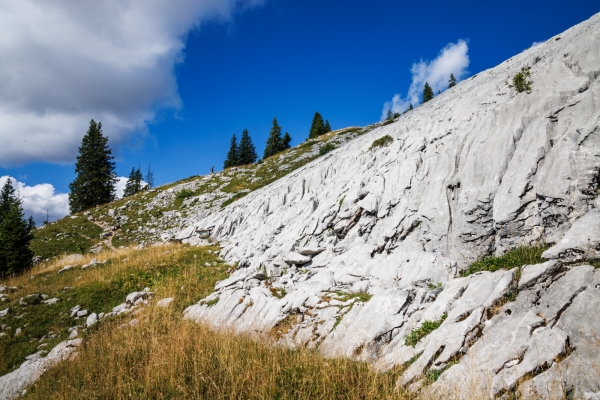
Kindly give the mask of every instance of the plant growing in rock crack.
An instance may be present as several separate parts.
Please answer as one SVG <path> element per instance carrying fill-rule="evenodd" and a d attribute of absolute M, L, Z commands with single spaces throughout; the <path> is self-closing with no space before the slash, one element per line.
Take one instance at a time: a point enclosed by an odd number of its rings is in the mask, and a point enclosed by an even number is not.
<path fill-rule="evenodd" d="M 519 247 L 514 249 L 499 257 L 490 256 L 484 257 L 470 265 L 466 270 L 462 271 L 460 275 L 463 277 L 482 271 L 488 271 L 493 272 L 502 269 L 509 270 L 513 268 L 519 268 L 525 265 L 530 265 L 542 263 L 546 261 L 541 256 L 544 251 L 550 247 L 544 244 L 530 247 Z"/>
<path fill-rule="evenodd" d="M 392 143 L 393 139 L 390 135 L 386 135 L 382 137 L 373 141 L 369 149 L 370 150 L 380 147 L 385 147 Z"/>
<path fill-rule="evenodd" d="M 413 329 L 405 338 L 405 345 L 415 347 L 418 342 L 432 332 L 438 328 L 444 322 L 447 317 L 447 312 L 437 321 L 426 321 L 418 328 Z"/>
<path fill-rule="evenodd" d="M 280 299 L 286 296 L 287 294 L 286 290 L 282 288 L 275 288 L 271 286 L 269 289 L 273 296 L 279 299 Z"/>
<path fill-rule="evenodd" d="M 512 79 L 512 84 L 505 82 L 506 85 L 510 88 L 514 88 L 518 93 L 527 92 L 531 92 L 532 88 L 531 86 L 533 82 L 527 79 L 531 76 L 530 67 L 523 67 L 520 72 L 514 75 Z"/>

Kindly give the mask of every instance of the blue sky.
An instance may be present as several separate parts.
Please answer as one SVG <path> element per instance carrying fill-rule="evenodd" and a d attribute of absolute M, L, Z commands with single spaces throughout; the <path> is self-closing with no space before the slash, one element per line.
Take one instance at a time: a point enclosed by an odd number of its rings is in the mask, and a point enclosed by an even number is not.
<path fill-rule="evenodd" d="M 68 183 L 73 180 L 76 150 L 90 118 L 102 121 L 116 155 L 118 176 L 126 176 L 133 166 L 152 164 L 157 185 L 222 168 L 231 135 L 247 128 L 261 155 L 274 115 L 296 145 L 305 139 L 315 110 L 321 112 L 334 129 L 355 125 L 365 125 L 379 120 L 384 106 L 396 93 L 405 98 L 413 81 L 412 64 L 435 60 L 446 46 L 463 40 L 468 48 L 460 66 L 464 78 L 494 66 L 538 42 L 543 41 L 600 12 L 598 1 L 410 2 L 391 1 L 291 0 L 176 0 L 123 1 L 130 7 L 128 16 L 139 12 L 141 16 L 133 21 L 122 18 L 124 11 L 99 0 L 92 9 L 73 9 L 67 1 L 42 6 L 42 0 L 23 0 L 29 7 L 0 4 L 0 33 L 13 39 L 18 46 L 0 45 L 0 84 L 15 90 L 0 90 L 0 140 L 6 143 L 4 154 L 0 147 L 0 176 L 13 176 L 40 201 L 30 201 L 30 212 L 38 216 L 43 208 L 51 208 L 56 218 L 64 214 L 64 197 L 52 200 L 44 197 L 68 192 Z M 78 28 L 56 33 L 57 20 L 51 25 L 33 24 L 39 17 L 60 14 L 64 20 L 82 20 L 92 12 L 99 16 L 98 29 Z M 41 194 L 31 188 L 50 183 L 56 192 Z M 16 62 L 30 66 L 15 79 Z M 32 26 L 16 24 L 24 18 L 32 20 Z M 35 28 L 41 40 L 28 39 Z M 42 39 L 47 35 L 57 38 L 51 42 Z"/>

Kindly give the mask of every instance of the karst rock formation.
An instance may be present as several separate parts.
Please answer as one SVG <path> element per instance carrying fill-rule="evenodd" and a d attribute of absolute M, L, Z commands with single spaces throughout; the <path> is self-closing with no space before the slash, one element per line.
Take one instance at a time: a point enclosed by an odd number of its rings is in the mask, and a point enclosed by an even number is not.
<path fill-rule="evenodd" d="M 237 268 L 229 278 L 216 284 L 214 293 L 186 310 L 185 317 L 238 331 L 271 335 L 285 345 L 316 347 L 324 354 L 367 361 L 383 371 L 402 364 L 408 365 L 398 385 L 460 398 L 495 397 L 517 393 L 526 398 L 600 398 L 600 271 L 589 261 L 600 258 L 600 13 L 588 20 L 488 70 L 483 71 L 384 126 L 379 127 L 214 214 L 194 221 L 185 231 L 185 240 L 193 244 L 202 233 L 224 246 L 221 255 Z M 469 264 L 486 255 L 501 255 L 519 246 L 551 245 L 543 254 L 546 262 L 505 270 L 460 274 Z M 412 346 L 405 338 L 427 320 L 442 324 Z M 519 92 L 509 83 L 525 67 L 530 67 L 531 90 Z M 386 145 L 371 147 L 374 141 L 388 134 L 393 140 Z M 435 383 L 425 377 L 435 374 Z"/>

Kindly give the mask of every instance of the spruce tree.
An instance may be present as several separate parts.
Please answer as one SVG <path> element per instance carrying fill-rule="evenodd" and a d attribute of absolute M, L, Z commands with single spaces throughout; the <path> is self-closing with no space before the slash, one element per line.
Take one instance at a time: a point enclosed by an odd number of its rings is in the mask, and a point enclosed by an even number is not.
<path fill-rule="evenodd" d="M 317 137 L 325 133 L 325 129 L 326 129 L 325 123 L 322 117 L 319 112 L 316 112 L 313 118 L 313 119 L 309 133 L 309 139 L 312 139 Z"/>
<path fill-rule="evenodd" d="M 238 152 L 237 139 L 235 133 L 232 136 L 230 144 L 230 148 L 227 154 L 227 158 L 224 162 L 224 168 L 229 168 L 238 165 Z"/>
<path fill-rule="evenodd" d="M 21 201 L 15 194 L 15 190 L 9 177 L 4 185 L 0 194 L 0 277 L 21 272 L 31 267 L 33 263 L 33 253 L 29 246 L 33 238 L 32 232 L 35 226 L 31 216 L 28 221 L 24 218 Z"/>
<path fill-rule="evenodd" d="M 412 103 L 409 103 L 409 110 L 413 110 L 413 106 Z"/>
<path fill-rule="evenodd" d="M 274 118 L 272 127 L 268 138 L 266 142 L 266 146 L 264 151 L 263 160 L 281 151 L 282 147 L 281 127 L 279 126 L 276 118 Z"/>
<path fill-rule="evenodd" d="M 434 98 L 434 93 L 432 89 L 426 81 L 424 88 L 423 94 L 423 98 L 422 103 L 425 103 L 429 101 Z"/>
<path fill-rule="evenodd" d="M 102 131 L 102 124 L 91 120 L 89 128 L 85 136 L 83 137 L 75 167 L 75 171 L 77 175 L 75 179 L 69 186 L 71 193 L 69 196 L 69 205 L 72 214 L 81 211 L 103 204 L 113 201 L 116 197 L 115 186 L 117 180 L 115 172 L 115 165 L 111 150 L 108 145 L 108 137 L 103 136 Z"/>
<path fill-rule="evenodd" d="M 238 148 L 238 165 L 245 165 L 255 163 L 258 156 L 247 129 L 244 129 L 240 141 Z"/>
<path fill-rule="evenodd" d="M 324 132 L 323 132 L 324 134 L 327 133 L 331 132 L 331 129 L 330 124 L 328 120 L 326 120 L 325 123 L 324 128 Z"/>
<path fill-rule="evenodd" d="M 154 172 L 151 168 L 151 164 L 149 164 L 148 167 L 146 174 L 145 180 L 146 182 L 146 188 L 149 189 L 154 187 Z"/>
<path fill-rule="evenodd" d="M 391 109 L 389 111 L 388 109 L 387 116 L 386 120 L 392 120 L 393 118 L 393 113 Z"/>
<path fill-rule="evenodd" d="M 291 146 L 290 144 L 292 139 L 288 132 L 286 132 L 283 137 L 282 142 L 282 150 L 285 150 L 290 148 Z"/>
<path fill-rule="evenodd" d="M 457 82 L 456 79 L 452 73 L 450 76 L 450 77 L 448 85 L 448 88 L 451 88 L 455 86 Z"/>
<path fill-rule="evenodd" d="M 128 177 L 128 181 L 127 182 L 124 190 L 123 197 L 127 197 L 132 195 L 136 193 L 136 186 L 135 182 L 136 178 L 136 173 L 135 168 L 132 167 L 132 169 Z"/>
<path fill-rule="evenodd" d="M 145 189 L 144 185 L 143 187 L 142 185 L 143 177 L 140 166 L 138 166 L 138 168 L 135 172 L 135 185 L 136 193 L 141 191 Z"/>

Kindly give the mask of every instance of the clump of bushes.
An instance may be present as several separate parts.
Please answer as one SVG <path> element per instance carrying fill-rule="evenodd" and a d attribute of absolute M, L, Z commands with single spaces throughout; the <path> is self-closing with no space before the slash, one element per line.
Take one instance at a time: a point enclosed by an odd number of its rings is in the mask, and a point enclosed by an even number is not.
<path fill-rule="evenodd" d="M 393 139 L 390 135 L 386 135 L 382 137 L 373 141 L 371 147 L 370 145 L 370 150 L 379 147 L 385 147 L 392 143 Z"/>
<path fill-rule="evenodd" d="M 530 67 L 523 67 L 520 72 L 515 75 L 512 80 L 512 84 L 505 82 L 506 85 L 510 88 L 514 87 L 517 92 L 521 93 L 525 91 L 529 93 L 532 89 L 531 85 L 533 82 L 527 79 L 531 76 Z"/>
<path fill-rule="evenodd" d="M 319 148 L 319 155 L 322 156 L 335 149 L 337 147 L 333 144 L 331 143 L 327 143 Z"/>
<path fill-rule="evenodd" d="M 186 189 L 185 188 L 176 193 L 176 195 L 177 199 L 182 200 L 189 198 L 194 196 L 194 192 L 192 190 Z"/>

